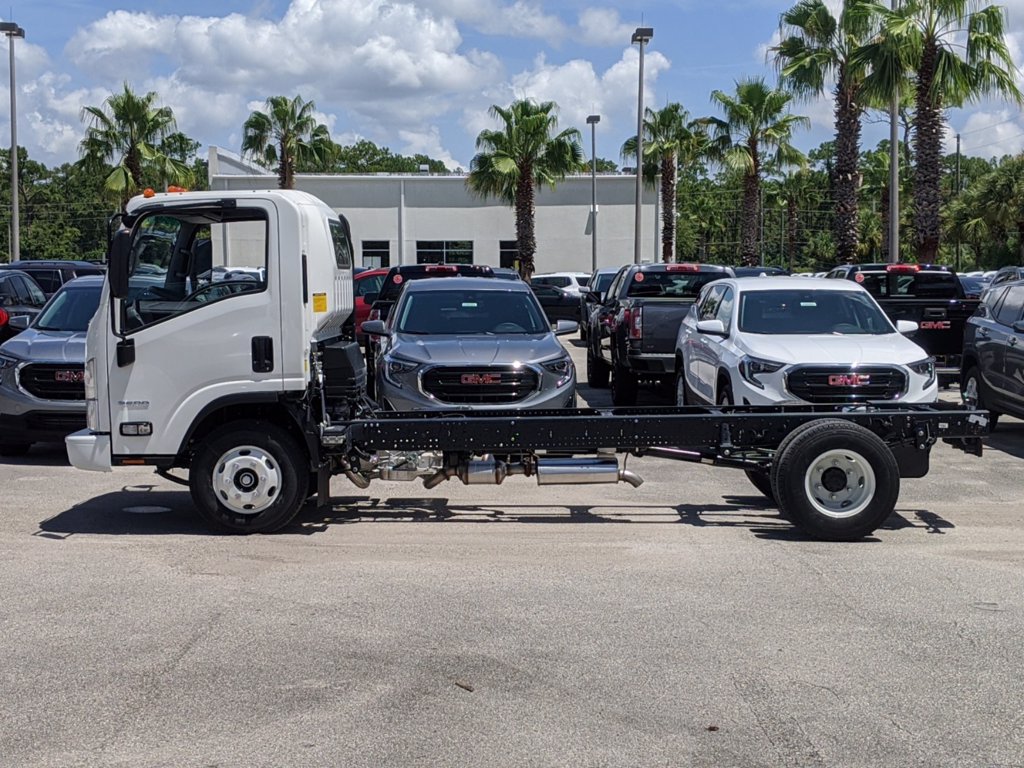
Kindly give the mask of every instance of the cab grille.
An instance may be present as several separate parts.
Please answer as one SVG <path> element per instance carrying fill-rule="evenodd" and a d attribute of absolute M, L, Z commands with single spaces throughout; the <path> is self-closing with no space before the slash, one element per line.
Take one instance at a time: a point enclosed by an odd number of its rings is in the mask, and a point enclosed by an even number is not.
<path fill-rule="evenodd" d="M 533 369 L 508 367 L 438 367 L 426 371 L 422 378 L 422 390 L 443 403 L 460 404 L 497 404 L 519 402 L 538 389 L 539 381 L 537 373 Z"/>
<path fill-rule="evenodd" d="M 85 400 L 84 369 L 83 364 L 35 364 L 25 365 L 19 372 L 19 380 L 22 389 L 36 398 L 50 400 Z"/>
<path fill-rule="evenodd" d="M 787 377 L 787 390 L 796 397 L 810 403 L 840 403 L 898 399 L 906 389 L 906 376 L 900 369 L 889 367 L 822 367 L 801 367 L 790 372 Z"/>

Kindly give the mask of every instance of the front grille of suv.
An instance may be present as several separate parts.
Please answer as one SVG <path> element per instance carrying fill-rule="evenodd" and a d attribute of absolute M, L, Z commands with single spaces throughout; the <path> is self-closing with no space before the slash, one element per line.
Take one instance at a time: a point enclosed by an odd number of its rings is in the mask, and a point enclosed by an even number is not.
<path fill-rule="evenodd" d="M 19 379 L 21 388 L 33 396 L 45 400 L 85 400 L 84 368 L 83 364 L 52 364 L 30 363 L 19 370 Z"/>
<path fill-rule="evenodd" d="M 538 373 L 531 368 L 499 367 L 464 366 L 460 367 L 437 367 L 424 372 L 422 379 L 423 391 L 441 402 L 455 404 L 498 404 L 519 402 L 537 390 L 539 383 Z"/>
<path fill-rule="evenodd" d="M 848 366 L 805 366 L 790 371 L 787 376 L 787 390 L 796 397 L 810 403 L 841 403 L 877 400 L 895 400 L 903 394 L 907 385 L 905 373 L 901 369 L 885 366 L 861 367 L 852 368 Z"/>

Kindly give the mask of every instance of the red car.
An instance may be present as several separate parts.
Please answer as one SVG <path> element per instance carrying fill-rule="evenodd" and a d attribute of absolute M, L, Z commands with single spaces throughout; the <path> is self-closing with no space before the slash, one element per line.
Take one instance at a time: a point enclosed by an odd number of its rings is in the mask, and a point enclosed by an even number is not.
<path fill-rule="evenodd" d="M 354 283 L 355 326 L 357 342 L 364 343 L 366 338 L 361 329 L 362 323 L 368 319 L 372 303 L 379 293 L 385 277 L 390 272 L 389 268 L 368 269 L 355 275 L 353 279 Z"/>

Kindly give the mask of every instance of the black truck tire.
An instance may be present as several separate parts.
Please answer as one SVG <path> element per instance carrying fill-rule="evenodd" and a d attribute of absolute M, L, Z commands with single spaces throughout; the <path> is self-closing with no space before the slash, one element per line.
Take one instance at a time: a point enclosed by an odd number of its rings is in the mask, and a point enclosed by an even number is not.
<path fill-rule="evenodd" d="M 613 367 L 611 381 L 612 399 L 614 406 L 633 406 L 637 404 L 638 382 L 635 373 L 617 363 Z"/>
<path fill-rule="evenodd" d="M 587 381 L 589 386 L 598 389 L 604 389 L 609 387 L 609 367 L 601 360 L 593 355 L 588 347 L 586 362 L 587 366 Z"/>
<path fill-rule="evenodd" d="M 834 541 L 851 541 L 860 539 L 873 533 L 893 512 L 899 495 L 900 475 L 896 459 L 883 440 L 868 429 L 842 420 L 823 419 L 812 422 L 792 435 L 780 447 L 773 469 L 774 487 L 780 511 L 800 529 L 815 538 Z"/>
<path fill-rule="evenodd" d="M 989 432 L 994 431 L 997 425 L 1000 413 L 992 410 L 987 404 L 987 399 L 979 369 L 973 365 L 963 376 L 961 383 L 961 396 L 966 406 L 989 411 L 990 415 L 989 426 Z"/>
<path fill-rule="evenodd" d="M 309 468 L 306 453 L 286 430 L 269 422 L 243 421 L 228 424 L 214 431 L 201 442 L 190 467 L 189 482 L 192 499 L 201 518 L 215 528 L 226 533 L 269 533 L 280 529 L 292 521 L 308 496 Z"/>

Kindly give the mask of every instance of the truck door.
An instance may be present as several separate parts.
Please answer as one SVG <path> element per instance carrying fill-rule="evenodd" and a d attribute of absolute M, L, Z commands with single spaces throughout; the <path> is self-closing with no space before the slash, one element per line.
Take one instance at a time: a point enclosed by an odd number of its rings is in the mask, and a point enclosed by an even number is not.
<path fill-rule="evenodd" d="M 274 397 L 283 387 L 281 356 L 281 279 L 277 254 L 278 232 L 274 205 L 268 201 L 248 199 L 234 207 L 211 202 L 190 207 L 166 205 L 140 216 L 133 229 L 129 298 L 113 301 L 114 325 L 123 340 L 111 339 L 120 349 L 110 351 L 110 358 L 119 361 L 110 370 L 109 397 L 112 450 L 114 456 L 174 457 L 194 420 L 212 403 L 233 397 Z"/>
<path fill-rule="evenodd" d="M 998 375 L 995 386 L 999 391 L 999 396 L 1017 404 L 1024 400 L 1024 334 L 1014 329 L 1014 324 L 1019 324 L 1024 316 L 1024 286 L 1013 286 L 1008 289 L 1006 297 L 996 308 L 996 318 L 999 337 L 992 340 L 998 345 L 1000 359 L 996 360 Z"/>

